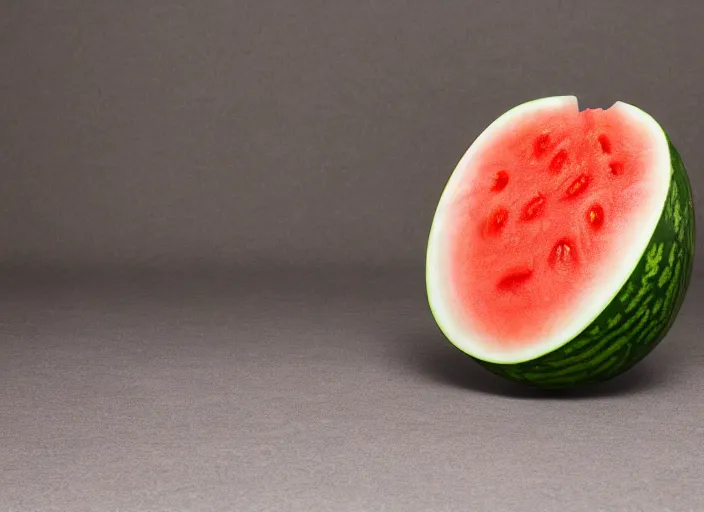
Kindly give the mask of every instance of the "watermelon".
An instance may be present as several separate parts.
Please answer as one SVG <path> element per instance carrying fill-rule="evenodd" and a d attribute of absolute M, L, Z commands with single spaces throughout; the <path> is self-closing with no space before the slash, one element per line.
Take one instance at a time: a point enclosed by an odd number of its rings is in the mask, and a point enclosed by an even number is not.
<path fill-rule="evenodd" d="M 453 345 L 495 374 L 536 387 L 561 389 L 601 382 L 621 374 L 643 359 L 664 337 L 677 316 L 689 284 L 693 265 L 695 224 L 690 184 L 682 159 L 666 132 L 651 116 L 633 105 L 618 101 L 606 109 L 580 109 L 575 96 L 558 96 L 529 101 L 504 113 L 478 136 L 457 164 L 442 193 L 431 226 L 426 255 L 426 284 L 429 306 L 440 329 Z"/>

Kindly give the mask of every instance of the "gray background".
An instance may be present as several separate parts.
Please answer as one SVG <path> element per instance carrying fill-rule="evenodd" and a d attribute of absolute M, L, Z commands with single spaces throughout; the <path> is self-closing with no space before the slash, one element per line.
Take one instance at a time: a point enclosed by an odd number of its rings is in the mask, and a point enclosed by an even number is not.
<path fill-rule="evenodd" d="M 669 131 L 689 168 L 701 225 L 704 150 L 700 102 L 704 80 L 703 2 L 414 1 L 288 1 L 134 2 L 0 1 L 0 236 L 2 347 L 0 362 L 0 510 L 22 511 L 334 510 L 338 511 L 443 510 L 599 511 L 703 511 L 704 414 L 701 399 L 704 350 L 701 345 L 701 249 L 690 293 L 676 325 L 656 353 L 626 376 L 593 390 L 558 396 L 532 393 L 499 381 L 467 362 L 438 332 L 425 304 L 422 264 L 433 209 L 450 171 L 473 138 L 499 114 L 518 103 L 546 95 L 576 94 L 583 107 L 606 107 L 621 99 L 646 109 Z"/>
<path fill-rule="evenodd" d="M 396 0 L 353 2 L 304 1 L 122 2 L 69 0 L 60 2 L 4 2 L 0 16 L 0 112 L 2 136 L 0 204 L 4 207 L 0 261 L 54 263 L 62 265 L 164 262 L 223 264 L 241 263 L 422 265 L 432 211 L 450 171 L 475 136 L 502 112 L 523 101 L 549 95 L 576 94 L 584 107 L 606 107 L 621 99 L 643 107 L 667 128 L 691 168 L 695 190 L 704 176 L 696 167 L 704 158 L 700 104 L 704 71 L 701 2 L 405 1 Z"/>

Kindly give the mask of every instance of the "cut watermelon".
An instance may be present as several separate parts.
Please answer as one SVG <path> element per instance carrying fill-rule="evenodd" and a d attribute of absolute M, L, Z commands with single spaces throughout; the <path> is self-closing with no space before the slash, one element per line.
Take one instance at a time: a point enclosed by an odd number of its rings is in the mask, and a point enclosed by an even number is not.
<path fill-rule="evenodd" d="M 543 98 L 519 106 L 502 115 L 474 141 L 453 172 L 440 199 L 432 225 L 427 249 L 426 276 L 429 305 L 439 326 L 454 345 L 493 372 L 510 379 L 545 388 L 565 388 L 606 380 L 626 371 L 648 354 L 666 334 L 680 309 L 691 276 L 694 248 L 694 217 L 689 180 L 681 158 L 665 132 L 653 118 L 636 107 L 620 102 L 607 109 L 579 110 L 575 96 Z"/>

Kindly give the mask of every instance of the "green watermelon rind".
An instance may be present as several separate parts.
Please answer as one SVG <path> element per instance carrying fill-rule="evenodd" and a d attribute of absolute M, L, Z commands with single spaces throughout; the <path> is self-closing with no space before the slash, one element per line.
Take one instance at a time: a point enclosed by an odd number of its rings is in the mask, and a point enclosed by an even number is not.
<path fill-rule="evenodd" d="M 695 221 L 690 183 L 686 169 L 680 155 L 667 134 L 663 130 L 669 146 L 671 167 L 668 195 L 659 221 L 643 255 L 627 280 L 616 296 L 580 334 L 557 349 L 531 360 L 515 363 L 493 363 L 468 355 L 491 372 L 510 380 L 545 389 L 561 389 L 578 387 L 608 380 L 627 371 L 649 354 L 663 339 L 672 326 L 684 300 L 690 281 L 693 267 L 695 240 Z"/>

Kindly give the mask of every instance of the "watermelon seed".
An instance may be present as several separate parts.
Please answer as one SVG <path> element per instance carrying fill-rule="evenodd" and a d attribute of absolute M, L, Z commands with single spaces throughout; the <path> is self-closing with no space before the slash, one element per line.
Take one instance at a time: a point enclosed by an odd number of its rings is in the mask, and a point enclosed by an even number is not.
<path fill-rule="evenodd" d="M 545 196 L 539 192 L 538 195 L 531 199 L 523 208 L 521 216 L 521 220 L 527 221 L 532 220 L 543 212 L 545 205 Z"/>
<path fill-rule="evenodd" d="M 584 192 L 590 181 L 590 177 L 586 174 L 582 174 L 576 179 L 572 183 L 568 188 L 566 192 L 566 197 L 573 198 L 580 194 Z"/>
<path fill-rule="evenodd" d="M 498 290 L 507 291 L 513 290 L 524 283 L 533 276 L 533 270 L 528 268 L 524 268 L 522 269 L 518 269 L 510 272 L 501 278 L 497 284 Z"/>
<path fill-rule="evenodd" d="M 503 207 L 498 207 L 493 211 L 488 220 L 487 225 L 487 231 L 491 234 L 495 234 L 502 230 L 506 223 L 508 219 L 508 210 Z"/>
<path fill-rule="evenodd" d="M 551 252 L 549 258 L 549 263 L 551 267 L 556 268 L 564 267 L 576 261 L 576 255 L 573 242 L 566 238 L 562 238 L 556 243 Z"/>
<path fill-rule="evenodd" d="M 622 174 L 624 166 L 623 163 L 619 162 L 611 162 L 609 165 L 610 172 L 614 175 L 618 175 Z"/>
<path fill-rule="evenodd" d="M 602 206 L 598 204 L 593 204 L 588 210 L 586 214 L 586 219 L 589 224 L 593 229 L 598 230 L 603 225 L 604 219 L 604 212 Z"/>
<path fill-rule="evenodd" d="M 549 134 L 543 133 L 535 140 L 534 145 L 534 152 L 536 157 L 540 157 L 547 151 L 549 146 L 550 140 Z"/>
<path fill-rule="evenodd" d="M 507 171 L 503 170 L 498 171 L 495 177 L 493 186 L 492 186 L 491 190 L 497 192 L 501 191 L 508 185 L 509 177 Z"/>
<path fill-rule="evenodd" d="M 610 154 L 611 152 L 611 143 L 608 137 L 607 136 L 602 134 L 598 137 L 598 141 L 601 147 L 602 152 L 606 154 Z"/>
<path fill-rule="evenodd" d="M 559 173 L 562 169 L 567 161 L 568 155 L 566 150 L 562 149 L 554 156 L 549 165 L 550 172 L 555 173 Z"/>

